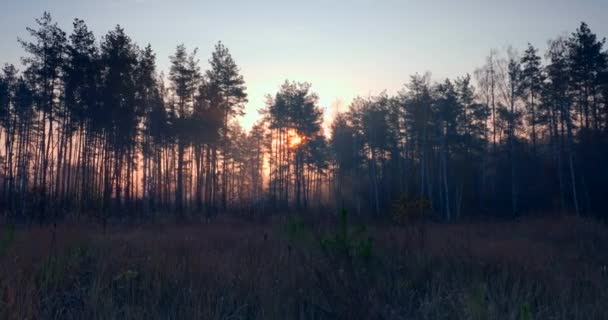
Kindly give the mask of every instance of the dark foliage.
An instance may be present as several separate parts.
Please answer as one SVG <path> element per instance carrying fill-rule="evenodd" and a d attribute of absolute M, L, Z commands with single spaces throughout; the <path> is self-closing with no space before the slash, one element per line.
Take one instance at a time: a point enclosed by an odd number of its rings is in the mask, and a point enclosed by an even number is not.
<path fill-rule="evenodd" d="M 69 215 L 99 218 L 104 223 L 110 219 L 143 219 L 173 212 L 177 218 L 214 217 L 220 212 L 237 211 L 255 219 L 265 212 L 309 211 L 345 207 L 356 214 L 390 218 L 393 208 L 425 201 L 433 218 L 450 221 L 468 215 L 501 215 L 515 217 L 532 212 L 569 212 L 606 218 L 604 199 L 608 176 L 608 60 L 604 45 L 584 22 L 570 37 L 552 40 L 544 61 L 531 44 L 520 57 L 510 49 L 504 58 L 493 50 L 483 66 L 475 71 L 476 87 L 470 75 L 432 83 L 429 75 L 414 75 L 398 94 L 354 99 L 348 111 L 336 115 L 328 133 L 323 130 L 323 111 L 311 84 L 286 81 L 275 95 L 269 95 L 261 119 L 248 133 L 240 127 L 236 118 L 243 115 L 247 96 L 245 82 L 229 50 L 220 41 L 211 56 L 209 70 L 201 71 L 196 49 L 190 52 L 182 45 L 177 46 L 167 78 L 156 70 L 156 57 L 151 47 L 140 48 L 119 25 L 97 41 L 83 20 L 75 19 L 72 34 L 66 35 L 46 12 L 29 31 L 30 38 L 19 40 L 25 51 L 22 72 L 7 64 L 0 75 L 0 204 L 5 218 L 17 221 L 56 221 Z"/>

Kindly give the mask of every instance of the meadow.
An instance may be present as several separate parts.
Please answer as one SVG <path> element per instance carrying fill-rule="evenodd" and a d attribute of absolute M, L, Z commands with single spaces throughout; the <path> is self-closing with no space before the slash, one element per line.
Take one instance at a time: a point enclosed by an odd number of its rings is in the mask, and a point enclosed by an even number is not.
<path fill-rule="evenodd" d="M 0 253 L 0 319 L 375 319 L 605 319 L 608 309 L 608 228 L 597 222 L 572 216 L 527 218 L 520 221 L 475 221 L 450 224 L 418 223 L 404 226 L 382 223 L 364 226 L 338 216 L 328 221 L 312 222 L 294 218 L 278 218 L 263 222 L 252 222 L 233 217 L 221 217 L 209 223 L 180 224 L 159 222 L 134 225 L 110 224 L 105 232 L 98 224 L 62 223 L 57 226 L 2 226 Z"/>

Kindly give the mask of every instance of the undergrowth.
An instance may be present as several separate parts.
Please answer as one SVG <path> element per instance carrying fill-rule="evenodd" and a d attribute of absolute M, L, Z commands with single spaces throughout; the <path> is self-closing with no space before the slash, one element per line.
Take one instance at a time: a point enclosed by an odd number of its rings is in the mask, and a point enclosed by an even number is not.
<path fill-rule="evenodd" d="M 3 228 L 0 245 L 0 319 L 381 319 L 603 319 L 608 312 L 608 295 L 605 289 L 608 284 L 608 234 L 605 227 L 592 222 L 574 218 L 544 219 L 516 222 L 441 225 L 429 224 L 424 239 L 420 239 L 417 226 L 357 226 L 343 210 L 334 225 L 313 226 L 295 218 L 286 223 L 255 225 L 232 221 L 221 221 L 197 226 L 144 226 L 136 228 L 110 228 L 107 233 L 87 226 L 59 226 L 55 241 L 50 227 L 23 229 Z"/>

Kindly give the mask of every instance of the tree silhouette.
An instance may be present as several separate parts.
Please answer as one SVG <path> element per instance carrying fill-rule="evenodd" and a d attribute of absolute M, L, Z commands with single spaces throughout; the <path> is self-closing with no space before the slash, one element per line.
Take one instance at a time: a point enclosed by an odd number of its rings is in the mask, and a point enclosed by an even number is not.
<path fill-rule="evenodd" d="M 39 29 L 26 28 L 32 38 L 32 43 L 19 39 L 21 44 L 28 56 L 22 59 L 27 69 L 26 74 L 31 79 L 38 101 L 37 105 L 41 113 L 39 128 L 39 148 L 36 162 L 38 163 L 35 184 L 39 190 L 39 215 L 41 222 L 45 215 L 45 211 L 47 207 L 47 196 L 48 186 L 47 179 L 49 175 L 50 163 L 52 161 L 51 146 L 53 139 L 56 109 L 58 105 L 58 93 L 60 84 L 61 68 L 65 58 L 66 35 L 52 19 L 50 13 L 45 12 L 41 18 L 35 20 Z"/>
<path fill-rule="evenodd" d="M 207 80 L 215 98 L 214 105 L 222 114 L 222 124 L 220 135 L 223 156 L 222 167 L 222 207 L 225 211 L 227 204 L 227 182 L 228 163 L 226 155 L 228 146 L 229 129 L 228 124 L 233 117 L 243 115 L 243 111 L 244 105 L 247 101 L 247 97 L 245 83 L 243 77 L 239 74 L 239 70 L 228 49 L 220 42 L 215 47 L 215 49 L 209 62 L 211 67 L 206 73 Z"/>
<path fill-rule="evenodd" d="M 398 93 L 355 98 L 346 111 L 336 113 L 325 133 L 322 106 L 310 83 L 285 81 L 274 94 L 267 96 L 261 119 L 249 130 L 238 123 L 248 101 L 245 81 L 229 50 L 220 42 L 215 45 L 207 70 L 202 70 L 196 54 L 179 44 L 171 58 L 167 77 L 157 69 L 156 56 L 151 46 L 139 47 L 119 25 L 97 40 L 84 21 L 75 19 L 69 36 L 59 28 L 47 12 L 28 30 L 28 38 L 18 40 L 25 52 L 22 71 L 6 64 L 0 73 L 0 203 L 5 219 L 53 221 L 70 216 L 121 220 L 173 213 L 181 220 L 204 213 L 207 220 L 226 210 L 250 215 L 341 207 L 375 217 L 388 216 L 395 204 L 427 204 L 434 218 L 449 221 L 468 215 L 521 215 L 531 211 L 564 211 L 605 217 L 604 194 L 608 173 L 604 165 L 608 160 L 608 55 L 601 40 L 583 22 L 571 36 L 551 40 L 543 61 L 534 45 L 528 44 L 521 58 L 510 49 L 505 53 L 493 50 L 474 74 L 434 82 L 429 73 L 414 75 Z"/>
<path fill-rule="evenodd" d="M 188 129 L 194 110 L 194 95 L 201 80 L 200 68 L 196 58 L 197 48 L 189 56 L 183 43 L 177 47 L 175 55 L 170 58 L 171 62 L 171 67 L 169 77 L 173 86 L 173 91 L 177 99 L 177 116 L 173 124 L 177 138 L 177 174 L 175 198 L 175 203 L 177 212 L 182 213 L 184 209 L 183 207 L 184 169 L 184 158 L 186 150 L 190 143 L 191 139 Z"/>

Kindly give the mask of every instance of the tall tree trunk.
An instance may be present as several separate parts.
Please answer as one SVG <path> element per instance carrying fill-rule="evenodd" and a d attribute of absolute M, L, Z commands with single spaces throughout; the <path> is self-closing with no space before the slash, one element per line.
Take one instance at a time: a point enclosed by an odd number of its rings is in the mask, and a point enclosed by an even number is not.
<path fill-rule="evenodd" d="M 572 131 L 571 118 L 569 110 L 567 106 L 565 106 L 566 110 L 565 114 L 566 114 L 567 133 L 568 139 L 567 137 L 568 149 L 568 156 L 570 175 L 572 191 L 573 201 L 575 209 L 576 214 L 580 215 L 579 205 L 578 198 L 574 167 L 573 150 L 573 142 Z"/>

